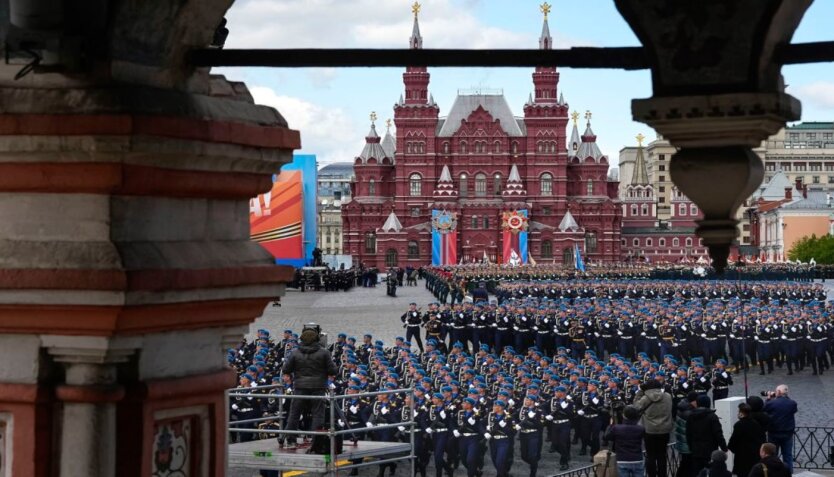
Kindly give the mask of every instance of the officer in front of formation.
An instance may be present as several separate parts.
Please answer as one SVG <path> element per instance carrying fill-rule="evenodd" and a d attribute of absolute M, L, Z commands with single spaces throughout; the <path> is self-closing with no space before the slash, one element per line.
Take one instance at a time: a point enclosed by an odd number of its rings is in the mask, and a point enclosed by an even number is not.
<path fill-rule="evenodd" d="M 406 341 L 416 343 L 421 353 L 424 351 L 423 344 L 420 335 L 420 328 L 423 323 L 423 318 L 421 313 L 418 309 L 416 303 L 413 302 L 409 304 L 409 310 L 404 313 L 401 317 L 401 320 L 406 328 Z"/>

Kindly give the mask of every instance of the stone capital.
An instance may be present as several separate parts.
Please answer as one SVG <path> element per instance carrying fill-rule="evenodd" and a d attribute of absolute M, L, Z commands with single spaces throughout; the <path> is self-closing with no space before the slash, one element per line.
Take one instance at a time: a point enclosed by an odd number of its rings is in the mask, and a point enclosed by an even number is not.
<path fill-rule="evenodd" d="M 126 362 L 134 352 L 142 347 L 142 337 L 112 338 L 96 336 L 77 336 L 45 335 L 41 337 L 42 345 L 57 363 L 98 364 L 106 365 Z"/>

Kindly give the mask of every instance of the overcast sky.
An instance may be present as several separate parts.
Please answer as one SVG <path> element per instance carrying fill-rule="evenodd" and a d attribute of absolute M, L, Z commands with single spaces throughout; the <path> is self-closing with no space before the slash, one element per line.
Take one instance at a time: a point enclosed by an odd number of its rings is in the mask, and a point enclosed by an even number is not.
<path fill-rule="evenodd" d="M 393 106 L 403 91 L 402 69 L 292 69 L 222 68 L 214 70 L 234 80 L 245 80 L 257 102 L 275 106 L 302 135 L 303 152 L 318 155 L 320 165 L 338 161 L 350 161 L 361 152 L 371 111 L 377 111 L 380 134 L 384 131 L 384 120 L 393 116 Z M 407 48 L 413 20 L 410 0 L 237 0 L 227 15 L 230 32 L 225 48 L 361 47 L 384 48 Z M 542 21 L 538 0 L 424 0 L 419 19 L 425 48 L 537 48 Z M 593 112 L 593 128 L 603 151 L 615 165 L 620 148 L 634 144 L 637 132 L 654 139 L 655 133 L 645 125 L 631 121 L 630 99 L 652 96 L 649 71 L 628 72 L 617 70 L 578 70 L 562 68 L 559 88 L 572 110 Z M 549 20 L 555 47 L 590 46 L 639 46 L 637 40 L 610 0 L 549 0 L 553 5 Z M 523 105 L 532 89 L 531 68 L 431 68 L 430 90 L 439 106 L 442 117 L 447 113 L 458 90 L 476 87 L 502 89 L 515 115 L 523 116 Z M 785 67 L 783 71 L 789 92 L 803 102 L 803 121 L 834 121 L 834 63 Z M 795 36 L 794 42 L 832 40 L 830 23 L 834 16 L 834 2 L 819 0 L 812 5 Z"/>

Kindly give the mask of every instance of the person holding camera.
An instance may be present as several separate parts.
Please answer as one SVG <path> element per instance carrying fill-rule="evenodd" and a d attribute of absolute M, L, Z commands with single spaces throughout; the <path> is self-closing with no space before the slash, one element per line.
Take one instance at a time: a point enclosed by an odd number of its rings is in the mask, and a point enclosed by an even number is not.
<path fill-rule="evenodd" d="M 283 375 L 290 375 L 294 384 L 294 395 L 323 396 L 326 390 L 328 377 L 337 375 L 338 370 L 328 351 L 321 346 L 318 330 L 307 328 L 302 333 L 300 338 L 301 344 L 285 361 L 282 371 Z M 318 430 L 324 425 L 325 400 L 316 400 L 294 399 L 291 404 L 287 426 L 287 430 L 298 430 L 299 419 L 302 412 L 309 410 L 311 414 L 311 430 Z M 295 435 L 291 435 L 287 442 L 287 447 L 294 447 L 296 443 Z"/>
<path fill-rule="evenodd" d="M 777 386 L 775 391 L 765 393 L 769 400 L 765 403 L 764 411 L 770 418 L 767 431 L 768 442 L 776 445 L 785 465 L 792 474 L 793 467 L 793 436 L 795 429 L 795 415 L 798 409 L 797 403 L 788 397 L 788 385 L 782 384 Z"/>

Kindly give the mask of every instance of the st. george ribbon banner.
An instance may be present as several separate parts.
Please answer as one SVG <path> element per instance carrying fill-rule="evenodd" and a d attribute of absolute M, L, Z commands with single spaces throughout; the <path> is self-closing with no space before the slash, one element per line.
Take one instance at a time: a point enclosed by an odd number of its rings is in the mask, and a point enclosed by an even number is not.
<path fill-rule="evenodd" d="M 528 263 L 528 235 L 527 231 L 528 223 L 528 211 L 525 209 L 508 212 L 503 212 L 502 217 L 503 241 L 503 251 L 502 256 L 505 264 L 512 264 L 520 258 L 522 264 Z"/>
<path fill-rule="evenodd" d="M 432 265 L 436 266 L 441 265 L 453 265 L 457 263 L 457 213 L 441 210 L 432 210 Z"/>

